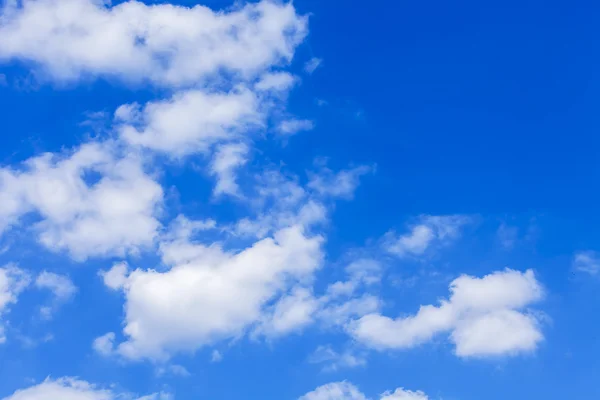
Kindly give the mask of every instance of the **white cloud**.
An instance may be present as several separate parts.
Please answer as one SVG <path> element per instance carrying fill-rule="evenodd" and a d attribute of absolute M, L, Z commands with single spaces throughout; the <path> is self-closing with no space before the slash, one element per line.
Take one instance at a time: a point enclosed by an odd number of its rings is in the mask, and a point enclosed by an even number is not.
<path fill-rule="evenodd" d="M 354 168 L 335 172 L 328 168 L 322 167 L 318 172 L 309 174 L 310 182 L 309 180 L 308 187 L 323 195 L 348 199 L 352 198 L 356 188 L 359 184 L 362 176 L 372 171 L 372 168 L 367 166 L 360 166 Z"/>
<path fill-rule="evenodd" d="M 335 382 L 326 384 L 319 387 L 313 391 L 299 398 L 299 400 L 370 400 L 357 387 L 350 383 L 345 381 L 340 382 Z M 390 391 L 384 393 L 379 396 L 379 400 L 427 400 L 429 399 L 427 395 L 421 391 L 412 391 L 401 388 L 398 388 L 392 392 Z"/>
<path fill-rule="evenodd" d="M 231 143 L 219 147 L 213 159 L 211 167 L 211 171 L 217 178 L 217 183 L 213 193 L 216 195 L 226 194 L 235 196 L 239 194 L 239 188 L 236 179 L 236 171 L 239 167 L 244 165 L 247 161 L 248 146 L 242 143 Z"/>
<path fill-rule="evenodd" d="M 21 293 L 30 283 L 30 277 L 26 272 L 14 265 L 11 264 L 0 267 L 0 344 L 6 342 L 5 330 L 3 318 L 11 304 L 17 303 L 18 297 Z"/>
<path fill-rule="evenodd" d="M 420 391 L 414 391 L 406 390 L 402 388 L 398 388 L 393 392 L 387 392 L 382 395 L 380 400 L 428 400 L 429 398 L 424 392 Z"/>
<path fill-rule="evenodd" d="M 56 274 L 51 272 L 44 271 L 35 279 L 35 285 L 37 288 L 50 290 L 52 292 L 54 299 L 52 305 L 42 307 L 40 310 L 43 318 L 50 319 L 55 310 L 62 304 L 72 298 L 77 291 L 77 288 L 68 276 Z"/>
<path fill-rule="evenodd" d="M 156 372 L 157 376 L 161 376 L 169 374 L 170 375 L 177 376 L 185 378 L 191 376 L 191 374 L 185 367 L 175 364 L 163 366 L 157 368 Z"/>
<path fill-rule="evenodd" d="M 163 272 L 152 270 L 133 270 L 127 277 L 122 289 L 126 295 L 124 333 L 128 340 L 117 346 L 117 352 L 122 356 L 133 359 L 145 358 L 164 359 L 176 352 L 193 350 L 220 340 L 231 339 L 242 335 L 254 324 L 259 322 L 268 303 L 288 291 L 291 284 L 309 279 L 321 263 L 321 236 L 306 236 L 301 227 L 294 226 L 277 231 L 273 237 L 266 238 L 239 252 L 224 251 L 218 244 L 206 245 L 188 242 L 191 256 L 177 259 L 177 264 Z M 169 247 L 168 243 L 163 246 L 163 250 Z M 178 246 L 183 242 L 172 242 Z"/>
<path fill-rule="evenodd" d="M 122 256 L 153 244 L 160 224 L 156 217 L 163 199 L 162 187 L 145 173 L 142 158 L 132 153 L 119 156 L 116 148 L 109 143 L 92 143 L 81 146 L 67 157 L 49 153 L 27 160 L 22 170 L 0 168 L 0 231 L 18 224 L 21 217 L 26 214 L 35 214 L 41 219 L 33 227 L 41 244 L 54 251 L 67 250 L 76 260 L 84 260 L 91 256 Z"/>
<path fill-rule="evenodd" d="M 260 98 L 256 94 L 242 86 L 227 92 L 219 92 L 197 89 L 177 92 L 170 99 L 151 102 L 142 107 L 137 104 L 123 105 L 115 111 L 116 128 L 123 139 L 129 144 L 167 153 L 177 157 L 199 152 L 209 153 L 212 145 L 225 141 L 228 141 L 246 134 L 249 130 L 263 126 L 265 116 Z"/>
<path fill-rule="evenodd" d="M 304 70 L 309 74 L 311 74 L 315 72 L 317 68 L 319 68 L 322 63 L 322 59 L 314 57 L 307 62 L 306 62 L 304 66 Z"/>
<path fill-rule="evenodd" d="M 300 397 L 299 400 L 367 400 L 367 398 L 357 387 L 350 383 L 343 381 L 345 382 L 336 382 L 325 384 L 306 394 Z"/>
<path fill-rule="evenodd" d="M 436 245 L 447 243 L 458 238 L 464 225 L 470 222 L 470 218 L 462 215 L 451 215 L 447 216 L 424 216 L 420 217 L 418 223 L 411 226 L 409 232 L 398 236 L 395 232 L 389 232 L 385 235 L 384 242 L 384 248 L 389 252 L 399 257 L 415 256 L 423 256 L 430 249 Z"/>
<path fill-rule="evenodd" d="M 170 400 L 171 396 L 166 393 L 157 393 L 140 397 L 132 395 L 128 393 L 117 393 L 111 390 L 98 388 L 97 386 L 82 380 L 75 378 L 66 377 L 54 380 L 49 378 L 39 384 L 23 389 L 17 391 L 2 400 L 55 400 L 59 399 L 64 400 L 115 400 L 120 399 L 143 400 Z"/>
<path fill-rule="evenodd" d="M 109 356 L 113 354 L 114 348 L 115 335 L 112 331 L 95 339 L 92 346 L 94 350 L 98 353 L 103 356 Z"/>
<path fill-rule="evenodd" d="M 333 350 L 331 346 L 327 345 L 328 346 L 319 346 L 309 358 L 309 362 L 317 364 L 324 364 L 323 371 L 328 372 L 336 371 L 342 368 L 353 368 L 367 365 L 365 357 L 350 350 L 346 350 L 340 353 Z"/>
<path fill-rule="evenodd" d="M 542 299 L 544 293 L 542 287 L 535 277 L 533 271 L 529 270 L 523 273 L 507 269 L 479 278 L 463 275 L 453 281 L 450 285 L 451 294 L 449 300 L 442 300 L 439 306 L 423 305 L 415 315 L 393 319 L 376 313 L 365 316 L 349 325 L 348 330 L 356 340 L 376 349 L 397 349 L 410 348 L 429 341 L 436 335 L 449 331 L 451 340 L 456 346 L 456 354 L 461 357 L 477 357 L 507 355 L 533 351 L 544 338 L 536 316 L 523 310 L 530 305 Z"/>
<path fill-rule="evenodd" d="M 307 30 L 307 19 L 297 15 L 292 4 L 268 1 L 253 3 L 225 12 L 212 10 L 199 4 L 192 8 L 162 4 L 147 5 L 133 1 L 126 1 L 113 6 L 106 6 L 103 2 L 92 0 L 26 0 L 22 2 L 6 2 L 2 10 L 3 25 L 0 29 L 0 59 L 32 61 L 46 76 L 58 81 L 71 81 L 90 76 L 115 77 L 129 81 L 147 81 L 166 86 L 182 86 L 207 81 L 223 70 L 235 77 L 249 79 L 270 66 L 289 62 L 297 45 L 303 40 Z"/>
<path fill-rule="evenodd" d="M 587 273 L 591 275 L 597 275 L 600 271 L 600 256 L 597 252 L 591 251 L 581 251 L 574 254 L 573 265 L 574 269 L 578 271 Z"/>
<path fill-rule="evenodd" d="M 262 76 L 258 82 L 254 86 L 255 90 L 260 91 L 268 91 L 283 92 L 289 90 L 296 82 L 296 78 L 291 74 L 287 72 L 277 72 L 273 73 L 267 73 Z"/>
<path fill-rule="evenodd" d="M 288 135 L 292 135 L 302 131 L 308 131 L 314 129 L 314 122 L 309 120 L 291 119 L 281 121 L 278 127 L 278 131 L 283 134 Z"/>

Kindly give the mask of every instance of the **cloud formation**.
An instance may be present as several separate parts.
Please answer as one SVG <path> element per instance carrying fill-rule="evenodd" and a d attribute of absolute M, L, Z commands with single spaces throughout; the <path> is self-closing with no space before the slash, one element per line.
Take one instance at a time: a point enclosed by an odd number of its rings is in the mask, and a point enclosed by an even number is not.
<path fill-rule="evenodd" d="M 145 170 L 143 158 L 134 153 L 120 154 L 120 150 L 110 142 L 91 142 L 83 145 L 66 155 L 48 153 L 28 159 L 20 169 L 6 167 L 0 169 L 0 232 L 18 225 L 22 217 L 28 214 L 36 215 L 37 221 L 33 227 L 41 244 L 53 251 L 67 250 L 73 258 L 81 261 L 93 256 L 124 256 L 152 246 L 157 235 L 160 224 L 157 217 L 163 198 L 163 188 Z"/>
<path fill-rule="evenodd" d="M 298 15 L 291 3 L 264 1 L 249 4 L 224 12 L 214 11 L 207 7 L 198 5 L 191 8 L 166 4 L 147 5 L 136 1 L 127 1 L 111 6 L 95 0 L 27 0 L 20 2 L 6 2 L 1 11 L 3 22 L 0 28 L 0 59 L 9 60 L 14 59 L 33 62 L 41 74 L 57 81 L 67 82 L 89 77 L 104 77 L 136 82 L 147 81 L 160 86 L 179 87 L 206 82 L 217 77 L 222 70 L 236 77 L 249 80 L 271 65 L 284 65 L 291 60 L 295 48 L 305 37 L 307 30 L 307 18 Z"/>
<path fill-rule="evenodd" d="M 450 283 L 450 298 L 441 301 L 439 306 L 430 305 L 422 306 L 415 315 L 395 319 L 379 314 L 367 315 L 349 325 L 349 332 L 357 340 L 370 347 L 381 350 L 388 349 L 404 349 L 414 347 L 432 340 L 437 335 L 449 332 L 451 341 L 455 346 L 455 354 L 460 357 L 477 357 L 511 355 L 535 350 L 543 338 L 539 321 L 535 313 L 527 312 L 526 308 L 542 299 L 544 295 L 544 290 L 531 270 L 522 272 L 506 269 L 479 278 L 463 275 Z"/>

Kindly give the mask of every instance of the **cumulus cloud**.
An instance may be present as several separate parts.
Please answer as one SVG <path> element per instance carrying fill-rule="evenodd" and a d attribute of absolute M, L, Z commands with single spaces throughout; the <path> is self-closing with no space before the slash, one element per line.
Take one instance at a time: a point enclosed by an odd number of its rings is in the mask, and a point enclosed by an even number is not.
<path fill-rule="evenodd" d="M 323 385 L 299 398 L 299 400 L 370 400 L 356 386 L 346 381 L 334 382 Z M 379 400 L 428 400 L 429 398 L 423 391 L 412 391 L 401 388 L 397 388 L 393 392 L 389 391 L 384 393 L 379 396 Z"/>
<path fill-rule="evenodd" d="M 425 255 L 427 251 L 438 245 L 444 244 L 456 239 L 460 236 L 462 227 L 471 221 L 469 217 L 460 215 L 438 216 L 432 216 L 428 215 L 420 217 L 417 223 L 410 226 L 409 232 L 399 235 L 395 232 L 391 231 L 386 234 L 384 238 L 384 248 L 390 253 L 400 257 L 417 257 Z"/>
<path fill-rule="evenodd" d="M 124 357 L 134 359 L 144 358 L 163 359 L 175 352 L 193 350 L 220 340 L 231 339 L 243 334 L 253 324 L 260 320 L 263 311 L 270 301 L 287 292 L 292 283 L 309 279 L 322 262 L 321 236 L 308 236 L 300 226 L 292 226 L 278 231 L 271 237 L 265 238 L 238 252 L 226 251 L 217 244 L 207 245 L 188 242 L 189 256 L 171 260 L 177 262 L 164 272 L 137 269 L 129 273 L 122 284 L 126 299 L 124 333 L 128 340 L 117 346 L 117 352 Z M 108 273 L 104 276 L 122 276 L 122 270 L 117 274 Z M 162 247 L 168 252 L 169 243 Z"/>
<path fill-rule="evenodd" d="M 100 388 L 93 384 L 76 378 L 66 377 L 54 380 L 49 378 L 39 384 L 23 389 L 17 391 L 2 400 L 54 400 L 58 399 L 69 400 L 115 400 L 119 399 L 142 400 L 172 400 L 172 397 L 166 393 L 156 393 L 140 397 L 127 393 L 118 393 L 112 390 Z"/>
<path fill-rule="evenodd" d="M 220 92 L 197 89 L 177 92 L 169 99 L 150 102 L 142 107 L 138 104 L 129 104 L 119 107 L 115 113 L 116 129 L 124 140 L 132 145 L 166 153 L 178 157 L 199 152 L 210 153 L 213 145 L 239 137 L 251 129 L 263 126 L 265 114 L 261 100 L 256 94 L 243 86 L 227 92 Z"/>
<path fill-rule="evenodd" d="M 0 344 L 4 343 L 6 340 L 3 318 L 11 304 L 15 304 L 17 301 L 20 294 L 30 283 L 30 275 L 15 265 L 11 264 L 0 267 Z"/>
<path fill-rule="evenodd" d="M 307 19 L 297 14 L 292 4 L 264 0 L 226 11 L 214 11 L 204 6 L 185 7 L 166 4 L 147 5 L 137 1 L 127 1 L 111 6 L 104 2 L 92 0 L 27 0 L 20 2 L 6 2 L 1 11 L 2 23 L 0 30 L 0 58 L 7 60 L 16 59 L 34 63 L 45 76 L 58 81 L 72 81 L 87 77 L 115 77 L 128 81 L 148 81 L 161 86 L 182 86 L 206 82 L 222 71 L 227 71 L 231 76 L 249 79 L 270 66 L 288 63 L 292 58 L 295 48 L 305 37 L 307 30 Z"/>
<path fill-rule="evenodd" d="M 600 256 L 597 252 L 591 251 L 580 251 L 575 254 L 573 260 L 573 267 L 576 271 L 587 273 L 591 275 L 597 275 L 600 271 Z"/>
<path fill-rule="evenodd" d="M 82 145 L 66 157 L 49 153 L 26 160 L 22 169 L 0 168 L 0 232 L 18 224 L 21 217 L 27 214 L 36 215 L 39 219 L 33 228 L 42 244 L 53 251 L 67 250 L 76 260 L 83 260 L 92 256 L 122 256 L 152 245 L 160 225 L 156 217 L 163 199 L 163 189 L 144 170 L 143 160 L 136 154 L 120 155 L 111 143 L 98 143 L 93 142 Z"/>
<path fill-rule="evenodd" d="M 420 307 L 419 311 L 414 315 L 394 319 L 375 313 L 363 317 L 349 325 L 349 331 L 354 338 L 368 346 L 379 350 L 411 348 L 429 341 L 435 336 L 442 333 L 450 333 L 450 340 L 455 344 L 455 354 L 460 357 L 477 357 L 507 355 L 533 351 L 544 338 L 536 314 L 526 311 L 527 307 L 543 298 L 544 291 L 531 270 L 523 272 L 508 269 L 490 274 L 480 278 L 463 275 L 453 281 L 450 285 L 450 298 L 441 301 L 439 306 L 428 305 Z"/>

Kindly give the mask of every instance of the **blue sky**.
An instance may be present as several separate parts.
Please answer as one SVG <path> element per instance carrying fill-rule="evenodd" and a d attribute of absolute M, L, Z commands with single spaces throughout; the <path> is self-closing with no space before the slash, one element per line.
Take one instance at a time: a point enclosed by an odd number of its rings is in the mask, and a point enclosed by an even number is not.
<path fill-rule="evenodd" d="M 439 400 L 591 398 L 600 394 L 595 378 L 600 373 L 598 323 L 600 272 L 598 165 L 598 6 L 589 2 L 400 2 L 246 1 L 112 2 L 89 0 L 5 0 L 0 13 L 0 97 L 3 134 L 0 139 L 0 398 L 7 400 L 175 400 L 198 399 L 357 400 Z"/>

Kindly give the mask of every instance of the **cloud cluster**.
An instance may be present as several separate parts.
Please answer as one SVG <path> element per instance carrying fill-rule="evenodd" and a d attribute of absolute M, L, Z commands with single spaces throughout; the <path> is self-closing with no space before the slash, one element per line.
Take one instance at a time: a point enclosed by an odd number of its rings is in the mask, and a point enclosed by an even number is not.
<path fill-rule="evenodd" d="M 20 169 L 0 168 L 0 232 L 18 224 L 23 215 L 31 214 L 38 218 L 33 227 L 41 244 L 54 251 L 67 250 L 75 259 L 84 260 L 91 256 L 122 256 L 152 245 L 160 225 L 157 217 L 163 197 L 162 187 L 149 175 L 145 172 L 142 158 L 135 153 L 119 154 L 119 150 L 109 142 L 101 143 L 90 142 L 81 146 L 70 154 L 62 155 L 48 153 L 28 159 Z"/>
<path fill-rule="evenodd" d="M 393 319 L 379 314 L 367 315 L 349 325 L 349 331 L 354 338 L 368 346 L 377 349 L 401 349 L 410 348 L 432 340 L 436 335 L 449 332 L 451 341 L 456 345 L 455 353 L 461 357 L 474 357 L 508 355 L 534 350 L 543 338 L 538 319 L 535 313 L 526 311 L 525 308 L 542 299 L 544 291 L 531 270 L 522 272 L 506 269 L 479 278 L 463 275 L 450 283 L 450 298 L 441 301 L 439 306 L 430 305 L 422 306 L 415 315 Z"/>
<path fill-rule="evenodd" d="M 127 1 L 111 6 L 104 2 L 93 0 L 26 0 L 19 2 L 7 1 L 1 11 L 2 21 L 0 28 L 0 59 L 16 59 L 34 63 L 41 73 L 56 81 L 73 81 L 88 77 L 113 77 L 127 81 L 148 81 L 161 86 L 178 87 L 218 80 L 223 70 L 234 77 L 249 79 L 271 66 L 285 64 L 291 60 L 296 46 L 303 40 L 307 30 L 307 19 L 298 15 L 291 3 L 283 4 L 267 0 L 249 4 L 224 12 L 218 12 L 204 6 L 185 7 L 168 4 L 147 5 L 137 1 Z"/>

